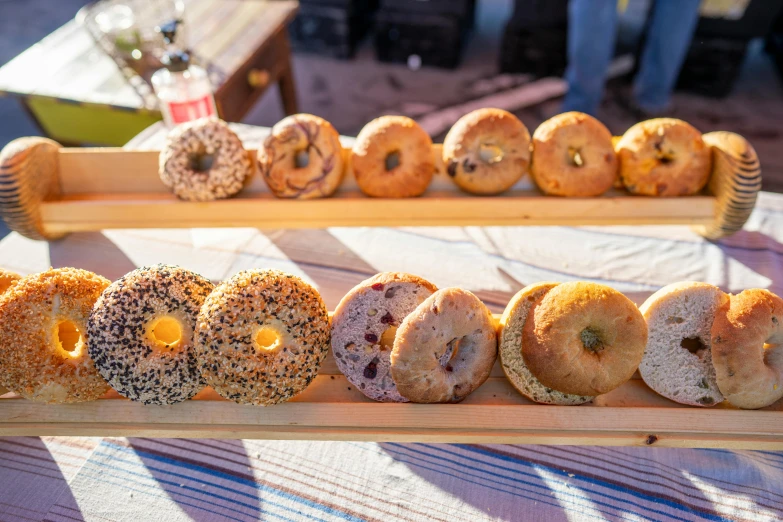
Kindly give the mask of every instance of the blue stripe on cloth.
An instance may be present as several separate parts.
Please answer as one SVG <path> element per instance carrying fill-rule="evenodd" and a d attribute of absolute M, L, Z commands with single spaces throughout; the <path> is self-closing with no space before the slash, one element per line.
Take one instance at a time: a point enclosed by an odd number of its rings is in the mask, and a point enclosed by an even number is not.
<path fill-rule="evenodd" d="M 260 484 L 252 480 L 246 479 L 208 468 L 180 461 L 173 458 L 161 456 L 104 441 L 103 443 L 126 453 L 136 454 L 160 462 L 189 470 L 196 471 L 232 482 L 245 485 L 298 503 L 337 517 L 354 522 L 363 522 L 363 520 L 349 514 L 296 495 L 279 490 L 271 486 Z M 192 479 L 192 476 L 175 473 L 169 470 L 155 469 L 181 478 Z M 237 492 L 230 488 L 213 484 L 216 487 L 229 491 Z M 304 516 L 312 517 L 303 513 Z"/>
<path fill-rule="evenodd" d="M 439 468 L 424 468 L 443 474 L 465 480 L 462 476 L 466 474 L 477 477 L 492 484 L 500 484 L 524 491 L 533 492 L 517 486 L 510 486 L 483 476 L 466 473 L 465 468 L 478 471 L 484 474 L 504 479 L 517 484 L 524 484 L 544 491 L 546 496 L 551 496 L 552 492 L 551 488 L 546 485 L 517 478 L 471 466 L 446 458 L 434 456 L 424 452 L 413 449 L 411 444 L 405 444 L 387 443 L 386 446 L 395 446 L 411 452 L 421 454 L 438 460 L 436 464 Z M 586 500 L 591 503 L 611 508 L 615 512 L 609 512 L 599 509 L 595 510 L 615 517 L 617 511 L 621 511 L 624 509 L 609 503 L 598 501 L 566 491 L 561 491 L 557 493 L 562 496 L 575 498 L 581 500 Z M 454 475 L 442 473 L 442 461 L 450 462 L 459 467 L 460 475 Z M 590 515 L 586 512 L 578 509 L 571 508 L 555 503 L 548 503 L 563 509 L 569 509 L 583 515 Z M 540 481 L 543 477 L 519 472 L 520 474 L 534 478 Z M 646 515 L 641 515 L 637 513 L 631 514 L 650 520 L 658 520 Z M 516 494 L 512 491 L 504 491 L 510 494 L 524 498 L 534 498 Z M 572 500 L 570 502 L 579 507 L 585 507 L 586 504 L 576 502 Z M 410 461 L 409 463 L 422 467 L 417 461 Z M 489 485 L 478 483 L 485 487 Z M 496 485 L 491 488 L 497 490 Z M 542 501 L 535 497 L 535 501 Z"/>
<path fill-rule="evenodd" d="M 586 476 L 580 475 L 581 479 L 589 483 L 632 496 L 636 498 L 657 504 L 662 504 L 687 513 L 701 516 L 710 520 L 723 521 L 728 522 L 732 520 L 713 513 L 699 511 L 670 500 L 640 492 L 598 479 Z M 542 468 L 561 476 L 568 476 L 567 472 L 548 466 L 534 464 L 522 459 L 496 453 L 486 449 L 464 445 L 455 445 L 464 450 L 495 458 L 507 462 L 517 463 L 532 468 Z M 687 522 L 691 519 L 684 519 L 622 498 L 614 497 L 598 491 L 585 489 L 587 491 L 615 500 L 633 505 L 652 512 Z M 521 473 L 520 471 L 493 464 L 489 464 L 501 469 Z M 469 459 L 486 464 L 485 460 Z M 440 449 L 429 445 L 424 445 L 434 449 Z"/>
<path fill-rule="evenodd" d="M 588 515 L 592 514 L 573 507 L 564 506 L 556 502 L 540 499 L 539 497 L 549 497 L 550 489 L 542 485 L 519 480 L 509 479 L 510 481 L 529 485 L 535 488 L 544 489 L 546 493 L 539 493 L 530 489 L 523 488 L 518 486 L 508 485 L 501 482 L 489 479 L 481 475 L 465 472 L 463 465 L 458 474 L 446 473 L 443 469 L 452 469 L 439 463 L 433 464 L 438 467 L 431 467 L 423 465 L 421 460 L 408 460 L 406 455 L 398 452 L 394 460 L 401 462 L 446 476 L 458 479 L 464 482 L 481 486 L 485 488 L 490 488 L 494 491 L 499 491 L 516 497 L 528 499 L 545 504 L 583 515 Z M 499 485 L 510 487 L 518 491 L 533 493 L 538 496 L 529 496 L 519 494 L 513 490 L 504 489 L 496 486 Z M 595 508 L 595 511 L 612 516 L 616 516 L 616 511 L 610 512 Z M 470 476 L 479 478 L 485 482 L 481 482 L 466 479 L 464 476 Z M 581 499 L 585 498 L 569 493 L 563 493 L 567 496 L 571 496 Z M 581 507 L 586 506 L 570 500 L 574 506 Z M 489 472 L 483 472 L 492 475 L 497 475 Z M 408 444 L 403 447 L 409 449 Z M 507 479 L 504 475 L 500 477 Z M 492 486 L 485 483 L 489 482 Z"/>
<path fill-rule="evenodd" d="M 768 466 L 775 469 L 783 470 L 783 467 L 774 465 L 763 455 L 754 455 L 757 453 L 763 453 L 759 451 L 746 452 L 735 450 L 724 450 L 712 448 L 702 449 L 702 451 L 727 454 L 735 456 L 741 456 L 753 461 L 761 465 Z"/>
<path fill-rule="evenodd" d="M 268 512 L 259 506 L 245 503 L 213 493 L 208 493 L 204 490 L 182 485 L 176 482 L 159 479 L 148 474 L 135 472 L 125 469 L 111 466 L 103 462 L 99 463 L 91 462 L 91 466 L 100 466 L 102 473 L 108 474 L 104 468 L 136 477 L 146 478 L 151 481 L 176 487 L 176 491 L 168 491 L 164 489 L 168 495 L 193 499 L 215 507 L 238 513 L 244 516 L 249 516 L 254 520 L 256 516 L 248 514 L 232 507 L 212 502 L 205 497 L 226 501 L 234 505 L 245 507 L 257 513 L 262 512 L 289 522 L 294 522 L 294 520 L 275 513 Z M 103 456 L 115 461 L 138 466 L 138 464 L 133 462 L 115 458 L 111 455 L 96 450 L 97 455 Z M 278 507 L 287 511 L 292 511 L 297 514 L 303 513 L 272 502 L 264 501 L 268 505 Z M 193 496 L 185 494 L 183 490 L 194 492 L 202 495 L 204 497 Z M 137 484 L 144 485 L 151 488 L 155 488 L 155 484 L 144 484 L 138 481 Z M 127 476 L 112 475 L 119 479 L 127 480 Z M 245 496 L 240 492 L 231 489 L 230 492 Z M 323 519 L 313 519 L 324 522 Z M 208 486 L 215 487 L 214 483 Z M 256 497 L 251 497 L 256 501 Z M 213 513 L 217 512 L 206 510 Z"/>
<path fill-rule="evenodd" d="M 95 478 L 101 481 L 100 482 L 120 487 L 127 490 L 157 498 L 167 499 L 169 495 L 156 493 L 129 486 L 125 481 L 127 477 L 122 477 L 106 473 L 106 469 L 100 468 L 95 470 L 100 472 L 99 476 Z M 183 501 L 182 504 L 216 515 L 240 522 L 243 522 L 247 519 L 240 519 L 232 517 L 216 511 L 213 511 L 204 507 L 186 502 Z M 107 476 L 119 479 L 121 482 L 116 482 L 109 480 L 105 480 Z M 95 464 L 93 463 L 86 463 L 83 469 L 84 471 L 89 472 L 89 468 L 87 464 Z M 208 504 L 208 502 L 203 502 Z"/>

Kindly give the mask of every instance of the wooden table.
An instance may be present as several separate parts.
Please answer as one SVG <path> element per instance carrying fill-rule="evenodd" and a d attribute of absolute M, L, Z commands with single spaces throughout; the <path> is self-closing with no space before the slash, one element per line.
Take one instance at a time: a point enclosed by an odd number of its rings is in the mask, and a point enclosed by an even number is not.
<path fill-rule="evenodd" d="M 16 96 L 46 135 L 62 143 L 121 145 L 162 117 L 155 101 L 145 101 L 128 83 L 112 59 L 99 48 L 86 29 L 73 20 L 0 68 L 0 93 Z M 298 4 L 295 0 L 186 0 L 186 18 L 191 47 L 196 55 L 209 64 L 219 113 L 226 121 L 240 121 L 269 86 L 278 83 L 285 112 L 291 114 L 298 111 L 290 58 L 290 48 L 286 27 L 295 15 Z"/>

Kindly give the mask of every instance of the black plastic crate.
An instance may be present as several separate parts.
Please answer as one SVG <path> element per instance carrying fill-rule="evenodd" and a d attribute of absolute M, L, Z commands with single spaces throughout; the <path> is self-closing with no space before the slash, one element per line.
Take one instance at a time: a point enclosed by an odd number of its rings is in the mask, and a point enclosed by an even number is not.
<path fill-rule="evenodd" d="M 308 52 L 343 59 L 351 58 L 354 54 L 358 43 L 366 33 L 370 22 L 370 12 L 336 7 L 301 3 L 296 17 L 289 26 L 289 32 L 294 50 Z"/>
<path fill-rule="evenodd" d="M 422 13 L 427 14 L 456 16 L 463 20 L 466 27 L 472 27 L 474 21 L 476 0 L 380 0 L 380 6 L 382 10 L 412 13 Z"/>
<path fill-rule="evenodd" d="M 567 63 L 567 29 L 561 28 L 527 29 L 508 23 L 502 39 L 500 57 L 500 70 L 504 73 L 528 73 L 539 77 L 554 76 L 563 76 Z"/>
<path fill-rule="evenodd" d="M 568 0 L 515 0 L 514 9 L 507 25 L 513 26 L 519 29 L 525 29 L 534 30 L 548 28 L 555 28 L 566 29 L 568 21 Z"/>
<path fill-rule="evenodd" d="M 743 64 L 749 41 L 745 39 L 715 38 L 698 38 L 693 40 L 681 70 L 678 81 L 677 86 L 682 89 L 706 96 L 717 97 L 724 97 L 729 94 L 741 70 Z"/>
<path fill-rule="evenodd" d="M 462 20 L 458 17 L 446 15 L 420 14 L 413 16 L 409 13 L 381 9 L 376 13 L 375 44 L 377 58 L 382 62 L 409 63 L 412 58 L 422 65 L 447 68 L 456 68 L 459 63 L 465 38 L 465 32 Z"/>
<path fill-rule="evenodd" d="M 748 39 L 766 36 L 779 13 L 783 10 L 783 0 L 751 0 L 740 19 L 716 18 L 700 17 L 696 31 L 697 37 L 708 37 L 742 39 Z"/>

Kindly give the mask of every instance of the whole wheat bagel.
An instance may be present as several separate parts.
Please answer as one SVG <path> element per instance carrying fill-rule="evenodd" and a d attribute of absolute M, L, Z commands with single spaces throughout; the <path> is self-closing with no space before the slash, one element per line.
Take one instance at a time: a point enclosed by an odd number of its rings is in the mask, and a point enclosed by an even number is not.
<path fill-rule="evenodd" d="M 731 404 L 744 409 L 754 409 L 768 406 L 783 397 L 783 299 L 766 290 L 750 289 L 733 296 L 719 309 L 712 327 L 713 363 L 715 367 L 718 387 Z"/>
<path fill-rule="evenodd" d="M 607 286 L 586 282 L 572 282 L 561 284 L 552 289 L 536 304 L 526 322 L 523 332 L 522 354 L 525 362 L 534 376 L 546 386 L 567 394 L 593 396 L 609 392 L 622 384 L 632 377 L 642 359 L 647 339 L 647 329 L 644 319 L 634 303 L 621 293 Z"/>
<path fill-rule="evenodd" d="M 486 381 L 497 356 L 497 345 L 494 321 L 491 313 L 477 297 L 468 291 L 457 288 L 447 288 L 434 293 L 407 316 L 398 329 L 391 355 L 391 373 L 400 394 L 415 403 L 436 403 L 459 402 Z"/>

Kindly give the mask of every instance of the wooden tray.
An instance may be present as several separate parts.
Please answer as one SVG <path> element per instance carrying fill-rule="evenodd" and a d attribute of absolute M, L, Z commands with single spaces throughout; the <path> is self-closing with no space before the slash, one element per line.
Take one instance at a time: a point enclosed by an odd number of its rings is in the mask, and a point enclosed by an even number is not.
<path fill-rule="evenodd" d="M 68 149 L 43 138 L 22 138 L 7 145 L 0 154 L 0 214 L 11 230 L 34 239 L 55 239 L 73 231 L 125 228 L 257 227 L 262 228 L 322 228 L 332 226 L 416 226 L 688 224 L 710 240 L 739 231 L 753 210 L 761 182 L 760 166 L 755 151 L 743 137 L 727 132 L 713 132 L 703 136 L 714 152 L 714 169 L 704 195 L 682 198 L 635 197 L 618 190 L 597 198 L 560 198 L 543 196 L 526 178 L 503 195 L 491 197 L 472 196 L 459 191 L 444 173 L 440 144 L 432 148 L 438 172 L 424 197 L 403 199 L 374 199 L 361 195 L 349 170 L 335 197 L 304 201 L 274 198 L 256 172 L 237 198 L 205 203 L 186 202 L 176 199 L 157 177 L 159 152 L 116 149 Z M 255 151 L 250 151 L 255 166 Z"/>
<path fill-rule="evenodd" d="M 614 391 L 596 398 L 593 403 L 577 406 L 553 406 L 536 404 L 523 397 L 510 385 L 497 362 L 488 380 L 462 403 L 433 405 L 378 403 L 364 397 L 341 373 L 329 352 L 317 377 L 305 391 L 289 402 L 269 407 L 241 405 L 224 400 L 209 387 L 191 400 L 170 406 L 147 406 L 124 399 L 113 391 L 98 401 L 71 405 L 49 405 L 31 402 L 8 392 L 0 398 L 0 436 L 93 436 L 331 440 L 461 443 L 505 443 L 628 446 L 702 447 L 783 450 L 783 400 L 763 410 L 737 410 L 725 403 L 711 408 L 698 408 L 679 405 L 656 394 L 637 376 Z"/>

